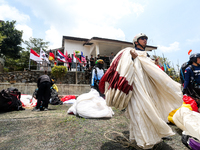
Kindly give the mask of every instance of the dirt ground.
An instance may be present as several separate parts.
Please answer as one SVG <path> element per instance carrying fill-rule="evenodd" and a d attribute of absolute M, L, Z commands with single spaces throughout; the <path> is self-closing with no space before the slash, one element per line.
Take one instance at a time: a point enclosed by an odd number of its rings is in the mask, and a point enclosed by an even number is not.
<path fill-rule="evenodd" d="M 126 119 L 124 111 L 120 111 L 114 108 L 115 115 L 109 119 L 87 119 L 72 115 L 68 115 L 67 112 L 68 108 L 72 105 L 49 105 L 50 110 L 48 111 L 33 112 L 32 109 L 28 109 L 21 111 L 16 111 L 0 113 L 0 150 L 24 150 L 41 149 L 56 150 L 60 149 L 65 150 L 140 150 L 140 148 L 136 146 L 136 143 L 128 143 L 125 139 L 129 137 L 129 124 L 127 119 Z M 169 139 L 166 139 L 162 142 L 154 146 L 153 150 L 189 150 L 181 143 L 181 135 L 182 131 L 174 125 L 170 124 L 171 127 L 176 134 Z"/>

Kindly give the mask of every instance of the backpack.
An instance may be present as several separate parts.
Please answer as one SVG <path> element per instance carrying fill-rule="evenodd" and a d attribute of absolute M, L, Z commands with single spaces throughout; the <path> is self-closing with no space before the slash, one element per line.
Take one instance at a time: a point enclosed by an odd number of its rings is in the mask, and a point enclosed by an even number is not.
<path fill-rule="evenodd" d="M 185 69 L 188 67 L 190 67 L 193 72 L 194 70 L 194 69 L 192 65 L 190 64 L 193 64 L 189 61 L 190 62 L 186 62 L 182 64 L 180 71 L 180 76 L 181 82 L 183 85 L 185 78 Z"/>
<path fill-rule="evenodd" d="M 62 105 L 63 103 L 58 96 L 58 95 L 57 91 L 53 88 L 51 88 L 51 96 L 49 102 L 50 104 L 55 105 Z"/>
<path fill-rule="evenodd" d="M 17 88 L 12 87 L 10 88 L 6 89 L 8 90 L 2 89 L 4 90 L 0 91 L 0 111 L 6 111 L 21 110 L 25 110 L 22 106 L 22 104 L 20 100 L 21 96 L 21 92 L 19 92 Z"/>
<path fill-rule="evenodd" d="M 92 69 L 95 69 L 95 74 L 97 78 L 98 79 L 97 70 L 96 66 Z M 98 87 L 99 83 L 100 80 L 96 80 L 95 79 L 94 84 L 96 84 Z M 105 70 L 103 68 L 103 70 L 105 74 Z"/>

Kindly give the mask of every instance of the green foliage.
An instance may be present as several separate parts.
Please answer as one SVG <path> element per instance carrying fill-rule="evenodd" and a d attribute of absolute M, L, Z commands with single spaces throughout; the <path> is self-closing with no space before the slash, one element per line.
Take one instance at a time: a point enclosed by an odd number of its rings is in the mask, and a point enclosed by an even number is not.
<path fill-rule="evenodd" d="M 8 68 L 4 67 L 4 72 L 8 72 L 10 70 Z"/>
<path fill-rule="evenodd" d="M 30 41 L 26 41 L 23 43 L 27 45 L 26 49 L 27 49 L 29 52 L 31 48 L 32 49 L 38 53 L 39 55 L 40 51 L 40 47 L 41 48 L 46 52 L 46 50 L 48 47 L 49 42 L 44 42 L 43 39 L 38 38 L 34 38 L 30 37 L 29 40 Z"/>
<path fill-rule="evenodd" d="M 65 76 L 65 75 L 67 72 L 67 67 L 65 66 L 54 66 L 51 71 L 51 73 L 55 78 L 60 79 Z"/>
<path fill-rule="evenodd" d="M 15 25 L 16 21 L 12 21 L 12 22 L 7 21 L 5 22 L 1 22 L 0 29 L 0 39 L 1 43 L 0 46 L 0 52 L 2 56 L 13 58 L 20 58 L 20 54 L 19 54 L 22 49 L 21 45 L 22 39 L 22 31 L 17 31 L 19 30 L 15 29 Z"/>
<path fill-rule="evenodd" d="M 28 67 L 29 63 L 29 59 L 30 53 L 27 51 L 23 51 L 21 52 L 20 53 L 20 57 L 19 59 L 15 59 L 8 57 L 7 57 L 5 62 L 5 66 L 9 68 L 10 71 L 22 71 L 25 69 L 23 68 L 28 68 L 29 66 Z"/>

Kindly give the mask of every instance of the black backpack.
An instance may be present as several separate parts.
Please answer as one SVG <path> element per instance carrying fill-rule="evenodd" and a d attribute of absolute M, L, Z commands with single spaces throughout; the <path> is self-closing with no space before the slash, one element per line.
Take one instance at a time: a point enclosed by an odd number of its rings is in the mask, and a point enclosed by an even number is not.
<path fill-rule="evenodd" d="M 22 106 L 22 104 L 20 100 L 21 96 L 21 92 L 19 92 L 17 88 L 12 87 L 10 88 L 6 89 L 8 90 L 2 89 L 4 90 L 0 91 L 0 111 L 8 111 L 21 110 L 25 110 Z"/>
<path fill-rule="evenodd" d="M 184 62 L 186 63 L 182 64 L 180 71 L 180 76 L 181 82 L 183 85 L 185 78 L 185 70 L 188 66 L 189 67 L 193 70 L 191 71 L 194 71 L 194 69 L 191 64 L 193 63 L 189 61 L 190 62 Z"/>
<path fill-rule="evenodd" d="M 58 96 L 58 95 L 57 91 L 53 88 L 51 88 L 51 97 L 49 101 L 50 104 L 55 105 L 62 105 L 63 103 Z"/>

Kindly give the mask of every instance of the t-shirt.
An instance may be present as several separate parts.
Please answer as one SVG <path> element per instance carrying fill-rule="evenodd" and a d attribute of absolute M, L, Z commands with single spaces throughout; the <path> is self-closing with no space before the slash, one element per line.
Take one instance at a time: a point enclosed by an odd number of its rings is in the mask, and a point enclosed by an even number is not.
<path fill-rule="evenodd" d="M 93 66 L 95 65 L 94 58 L 90 58 L 90 65 Z M 91 62 L 91 60 L 92 60 L 92 61 Z"/>

